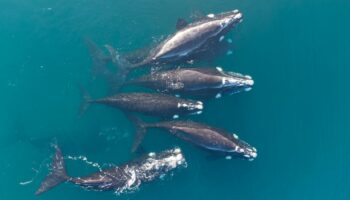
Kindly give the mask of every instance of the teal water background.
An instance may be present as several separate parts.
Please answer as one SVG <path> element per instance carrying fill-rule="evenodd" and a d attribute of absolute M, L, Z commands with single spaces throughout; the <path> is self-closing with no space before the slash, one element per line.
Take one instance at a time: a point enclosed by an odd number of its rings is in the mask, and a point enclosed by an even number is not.
<path fill-rule="evenodd" d="M 252 0 L 136 0 L 132 1 L 94 0 L 37 0 L 33 1 L 15 0 L 1 0 L 0 5 L 0 111 L 0 199 L 118 199 L 235 199 L 239 200 L 262 199 L 349 199 L 350 193 L 350 102 L 349 86 L 350 60 L 350 2 L 343 0 L 268 0 L 264 1 Z M 35 197 L 34 193 L 47 171 L 48 158 L 53 154 L 49 144 L 55 137 L 66 155 L 83 155 L 93 162 L 117 164 L 133 158 L 129 151 L 133 134 L 133 127 L 118 110 L 95 105 L 79 120 L 77 116 L 80 99 L 75 83 L 83 82 L 96 98 L 106 94 L 107 88 L 102 79 L 91 81 L 91 60 L 82 38 L 87 35 L 100 44 L 110 43 L 122 52 L 128 52 L 152 43 L 156 39 L 174 32 L 177 18 L 182 17 L 189 18 L 192 12 L 214 13 L 238 9 L 244 13 L 244 22 L 227 36 L 234 41 L 233 55 L 219 57 L 209 64 L 213 66 L 221 65 L 224 69 L 251 75 L 256 82 L 253 91 L 206 102 L 205 112 L 200 116 L 190 118 L 235 132 L 258 149 L 258 158 L 252 162 L 241 160 L 208 160 L 204 152 L 160 132 L 155 131 L 147 136 L 144 146 L 153 151 L 181 145 L 188 162 L 188 167 L 175 172 L 173 176 L 144 185 L 139 192 L 117 196 L 110 192 L 90 192 L 68 184 L 63 184 L 39 197 Z M 94 170 L 81 162 L 67 161 L 68 172 L 72 175 L 85 175 Z M 32 179 L 36 174 L 35 169 L 40 171 L 32 183 L 24 185 L 19 183 Z"/>

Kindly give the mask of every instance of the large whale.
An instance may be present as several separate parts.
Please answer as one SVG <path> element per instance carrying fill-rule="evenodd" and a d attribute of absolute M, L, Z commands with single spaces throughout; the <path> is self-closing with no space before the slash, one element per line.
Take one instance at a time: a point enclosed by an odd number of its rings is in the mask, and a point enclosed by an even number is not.
<path fill-rule="evenodd" d="M 180 68 L 172 70 L 160 71 L 149 74 L 127 82 L 123 85 L 137 85 L 153 89 L 159 92 L 178 94 L 206 96 L 210 96 L 221 97 L 222 94 L 233 94 L 238 92 L 251 90 L 254 83 L 253 79 L 249 76 L 231 72 L 224 72 L 221 67 L 211 68 L 205 68 L 202 67 L 198 68 Z"/>
<path fill-rule="evenodd" d="M 136 127 L 136 131 L 134 143 L 131 151 L 136 151 L 141 143 L 147 130 L 153 128 L 167 130 L 171 134 L 185 141 L 205 149 L 225 155 L 227 159 L 234 157 L 238 157 L 250 160 L 256 159 L 257 155 L 257 150 L 253 147 L 244 141 L 238 138 L 236 134 L 229 133 L 223 130 L 216 128 L 203 124 L 191 121 L 167 121 L 152 123 L 146 123 L 142 121 L 138 118 L 134 116 L 129 115 L 129 119 L 134 123 Z"/>
<path fill-rule="evenodd" d="M 39 195 L 64 182 L 69 182 L 89 190 L 103 191 L 114 190 L 117 192 L 121 192 L 136 189 L 143 183 L 152 181 L 164 175 L 178 167 L 186 165 L 186 161 L 179 148 L 175 148 L 158 153 L 150 153 L 147 155 L 118 166 L 103 170 L 84 177 L 72 177 L 67 175 L 64 160 L 60 148 L 55 145 L 56 151 L 51 165 L 52 169 L 51 172 L 43 181 L 35 194 Z"/>
<path fill-rule="evenodd" d="M 112 76 L 108 75 L 109 80 L 115 82 L 122 82 L 130 70 L 144 66 L 162 64 L 167 64 L 190 60 L 197 55 L 210 49 L 215 44 L 220 42 L 223 36 L 229 32 L 236 25 L 242 21 L 242 13 L 237 10 L 216 14 L 210 14 L 203 18 L 192 23 L 188 23 L 183 20 L 179 20 L 177 26 L 177 31 L 173 34 L 170 35 L 150 49 L 146 55 L 133 57 L 131 56 L 123 56 L 110 45 L 105 45 L 110 54 L 110 57 L 103 55 L 101 50 L 99 50 L 95 44 L 90 41 L 87 42 L 91 54 L 93 58 L 94 66 L 100 66 L 102 73 L 107 74 L 105 66 L 107 61 L 112 61 L 114 65 L 118 67 L 118 76 Z"/>
<path fill-rule="evenodd" d="M 196 22 L 188 24 L 182 21 L 181 25 L 178 26 L 178 31 L 175 33 L 169 36 L 163 41 L 161 42 L 152 49 L 147 57 L 141 62 L 132 65 L 133 68 L 150 64 L 168 63 L 188 58 L 197 53 L 204 50 L 209 43 L 213 42 L 213 39 L 218 39 L 214 42 L 219 42 L 221 36 L 226 34 L 237 24 L 242 21 L 242 14 L 237 10 L 228 12 L 222 13 L 216 15 L 210 14 L 205 18 Z"/>
<path fill-rule="evenodd" d="M 121 110 L 126 113 L 135 112 L 147 115 L 165 118 L 177 118 L 184 115 L 193 114 L 201 114 L 203 109 L 203 103 L 200 101 L 189 100 L 175 97 L 170 95 L 154 93 L 144 93 L 138 92 L 126 93 L 122 93 L 107 97 L 99 99 L 91 99 L 87 92 L 82 87 L 81 89 L 83 96 L 83 102 L 80 109 L 80 115 L 84 112 L 90 104 L 101 104 L 117 108 Z"/>

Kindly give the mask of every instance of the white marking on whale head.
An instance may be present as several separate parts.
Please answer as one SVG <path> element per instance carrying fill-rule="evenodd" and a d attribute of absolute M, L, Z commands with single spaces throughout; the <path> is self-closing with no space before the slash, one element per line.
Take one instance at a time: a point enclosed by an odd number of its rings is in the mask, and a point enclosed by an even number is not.
<path fill-rule="evenodd" d="M 240 19 L 242 18 L 242 13 L 238 13 L 240 12 L 236 13 L 236 16 L 235 14 L 234 19 L 237 19 L 235 20 Z"/>
<path fill-rule="evenodd" d="M 203 108 L 203 103 L 200 101 L 195 102 L 197 103 L 178 103 L 177 106 L 179 108 L 187 108 L 187 110 L 202 110 Z"/>

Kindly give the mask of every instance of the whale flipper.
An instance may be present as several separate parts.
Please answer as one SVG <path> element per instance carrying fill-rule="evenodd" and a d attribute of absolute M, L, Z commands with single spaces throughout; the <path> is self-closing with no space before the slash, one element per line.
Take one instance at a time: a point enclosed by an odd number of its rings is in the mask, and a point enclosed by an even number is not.
<path fill-rule="evenodd" d="M 36 192 L 35 194 L 38 195 L 42 194 L 42 193 L 47 191 L 63 182 L 67 181 L 69 178 L 66 173 L 66 171 L 64 161 L 61 150 L 59 148 L 56 144 L 54 147 L 55 147 L 56 151 L 51 164 L 52 169 L 50 170 L 53 170 L 49 173 L 41 184 L 39 188 Z"/>
<path fill-rule="evenodd" d="M 176 25 L 176 29 L 179 30 L 183 29 L 184 28 L 188 25 L 188 23 L 185 19 L 181 18 L 180 17 L 177 21 Z"/>

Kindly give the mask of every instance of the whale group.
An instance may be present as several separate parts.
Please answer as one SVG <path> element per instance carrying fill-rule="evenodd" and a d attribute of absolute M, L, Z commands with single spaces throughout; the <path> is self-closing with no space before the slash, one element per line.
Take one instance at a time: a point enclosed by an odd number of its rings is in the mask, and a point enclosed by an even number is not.
<path fill-rule="evenodd" d="M 92 68 L 95 75 L 105 78 L 111 89 L 109 94 L 101 98 L 92 98 L 83 86 L 79 85 L 82 98 L 80 109 L 81 117 L 93 105 L 100 104 L 118 109 L 135 127 L 134 141 L 131 148 L 131 152 L 138 153 L 143 140 L 151 129 L 160 129 L 181 140 L 202 149 L 212 152 L 218 157 L 229 159 L 239 158 L 251 161 L 257 157 L 257 149 L 238 137 L 236 133 L 231 133 L 222 129 L 198 122 L 184 119 L 187 115 L 197 115 L 202 114 L 208 98 L 216 99 L 228 95 L 251 90 L 254 84 L 253 77 L 239 73 L 225 71 L 222 67 L 204 66 L 186 66 L 190 61 L 199 60 L 208 52 L 220 44 L 227 33 L 243 21 L 243 14 L 238 10 L 203 16 L 190 23 L 183 19 L 177 20 L 176 31 L 146 51 L 134 51 L 138 53 L 124 55 L 108 44 L 104 45 L 105 51 L 89 38 L 84 38 L 92 59 Z M 64 182 L 68 182 L 89 190 L 104 191 L 110 190 L 121 192 L 139 187 L 143 183 L 152 181 L 182 166 L 186 166 L 192 164 L 184 158 L 186 154 L 178 146 L 159 152 L 144 152 L 142 156 L 125 163 L 82 177 L 72 177 L 67 173 L 63 154 L 59 146 L 54 144 L 55 153 L 51 163 L 51 171 L 42 182 L 35 194 L 39 195 Z M 130 72 L 145 67 L 158 67 L 158 70 L 136 77 L 130 78 Z M 130 86 L 140 88 L 148 88 L 151 92 L 120 92 L 125 88 Z M 158 121 L 150 123 L 144 120 L 145 116 L 156 118 Z M 117 68 L 116 72 L 109 70 L 106 64 L 111 64 Z"/>

